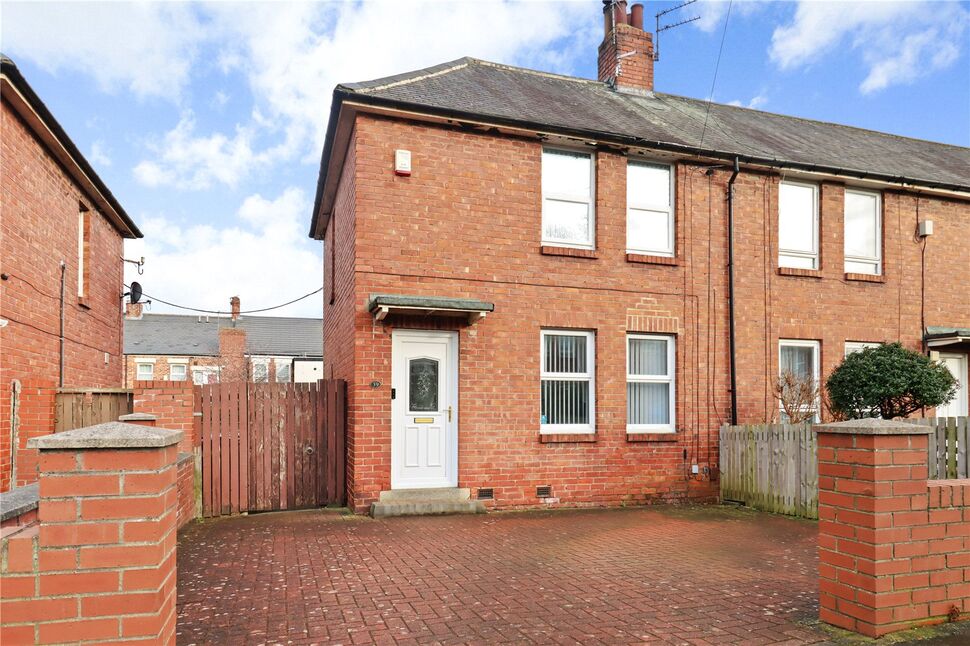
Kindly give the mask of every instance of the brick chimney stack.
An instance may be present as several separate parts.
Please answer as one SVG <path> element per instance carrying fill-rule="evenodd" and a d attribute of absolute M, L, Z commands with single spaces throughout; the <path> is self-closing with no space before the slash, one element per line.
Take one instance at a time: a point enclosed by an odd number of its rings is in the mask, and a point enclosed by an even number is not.
<path fill-rule="evenodd" d="M 230 298 L 231 312 L 231 321 L 237 321 L 240 315 L 240 299 L 237 295 Z"/>
<path fill-rule="evenodd" d="M 626 0 L 603 0 L 604 26 L 604 39 L 598 49 L 598 79 L 621 91 L 645 94 L 653 91 L 653 68 L 654 64 L 652 34 L 643 30 L 643 4 L 634 4 L 628 14 Z"/>
<path fill-rule="evenodd" d="M 248 363 L 245 355 L 246 345 L 246 333 L 244 329 L 231 326 L 219 327 L 219 347 L 221 371 L 220 376 L 220 382 L 231 382 L 248 381 Z"/>
<path fill-rule="evenodd" d="M 137 320 L 142 318 L 143 312 L 143 307 L 144 303 L 133 303 L 129 302 L 125 304 L 125 319 Z"/>

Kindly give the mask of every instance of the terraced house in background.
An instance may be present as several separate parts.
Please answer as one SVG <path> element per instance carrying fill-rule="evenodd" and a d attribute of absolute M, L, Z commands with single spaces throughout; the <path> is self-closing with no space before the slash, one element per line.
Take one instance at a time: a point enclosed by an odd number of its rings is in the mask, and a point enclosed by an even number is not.
<path fill-rule="evenodd" d="M 309 234 L 325 243 L 324 373 L 348 381 L 348 492 L 357 511 L 399 499 L 394 490 L 448 489 L 459 503 L 469 496 L 493 507 L 636 504 L 657 500 L 716 498 L 717 432 L 721 423 L 778 420 L 780 409 L 771 389 L 781 369 L 823 378 L 850 350 L 869 344 L 896 340 L 946 361 L 961 381 L 960 394 L 944 413 L 967 415 L 967 359 L 970 343 L 970 149 L 664 94 L 653 87 L 653 37 L 643 29 L 642 7 L 605 9 L 597 80 L 561 76 L 467 58 L 388 78 L 336 87 Z"/>

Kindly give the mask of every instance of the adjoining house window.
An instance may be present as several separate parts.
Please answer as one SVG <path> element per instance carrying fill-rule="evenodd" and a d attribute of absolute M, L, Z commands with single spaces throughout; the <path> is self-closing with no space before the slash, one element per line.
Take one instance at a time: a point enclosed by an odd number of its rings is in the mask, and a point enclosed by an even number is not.
<path fill-rule="evenodd" d="M 846 189 L 845 194 L 844 223 L 844 260 L 846 273 L 857 273 L 878 275 L 882 273 L 881 258 L 882 247 L 881 240 L 881 215 L 880 194 L 872 192 Z"/>
<path fill-rule="evenodd" d="M 193 383 L 199 385 L 219 383 L 219 367 L 193 367 L 192 370 Z"/>
<path fill-rule="evenodd" d="M 595 337 L 592 331 L 543 330 L 541 334 L 540 361 L 541 402 L 540 409 L 540 433 L 593 433 L 595 426 L 595 399 L 594 378 L 595 356 L 594 349 Z"/>
<path fill-rule="evenodd" d="M 546 244 L 590 249 L 594 248 L 595 222 L 593 198 L 594 171 L 593 156 L 589 153 L 544 148 L 542 155 L 542 243 Z"/>
<path fill-rule="evenodd" d="M 627 165 L 627 252 L 638 253 L 673 257 L 674 253 L 674 245 L 673 174 L 669 165 L 629 161 Z"/>
<path fill-rule="evenodd" d="M 779 340 L 779 375 L 790 373 L 798 380 L 804 383 L 814 385 L 819 383 L 819 342 L 812 340 Z M 817 400 L 805 406 L 801 410 L 813 412 L 813 421 L 818 421 L 819 402 Z M 789 419 L 782 407 L 780 411 L 781 422 L 787 423 Z"/>
<path fill-rule="evenodd" d="M 782 181 L 779 187 L 779 267 L 807 269 L 819 269 L 818 185 L 786 181 Z"/>
<path fill-rule="evenodd" d="M 627 338 L 627 432 L 675 432 L 675 340 L 673 336 L 630 334 Z"/>
<path fill-rule="evenodd" d="M 262 359 L 254 359 L 252 363 L 252 381 L 255 383 L 267 383 L 269 380 L 269 369 L 268 360 Z"/>
<path fill-rule="evenodd" d="M 882 344 L 875 342 L 863 342 L 845 341 L 845 347 L 844 356 L 848 356 L 853 353 L 858 352 L 864 349 L 877 347 Z"/>
<path fill-rule="evenodd" d="M 78 267 L 77 294 L 79 298 L 83 298 L 87 296 L 88 289 L 87 280 L 89 269 L 90 239 L 90 221 L 88 211 L 84 205 L 79 203 L 78 220 L 78 236 L 77 263 Z"/>
<path fill-rule="evenodd" d="M 169 379 L 172 381 L 185 381 L 187 376 L 187 365 L 183 363 L 169 364 Z"/>
<path fill-rule="evenodd" d="M 275 359 L 276 367 L 276 379 L 277 383 L 287 383 L 291 382 L 291 361 L 289 358 Z"/>
<path fill-rule="evenodd" d="M 136 376 L 138 380 L 152 380 L 154 372 L 154 362 L 136 362 Z"/>

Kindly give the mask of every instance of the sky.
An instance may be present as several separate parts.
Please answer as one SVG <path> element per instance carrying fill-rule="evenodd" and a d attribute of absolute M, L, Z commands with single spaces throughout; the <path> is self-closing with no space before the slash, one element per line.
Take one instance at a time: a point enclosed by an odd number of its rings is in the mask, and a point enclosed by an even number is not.
<path fill-rule="evenodd" d="M 467 56 L 552 72 L 596 78 L 596 48 L 602 38 L 601 0 L 506 2 L 498 0 L 196 3 L 180 2 L 12 2 L 0 1 L 0 49 L 13 60 L 146 236 L 126 243 L 126 258 L 146 258 L 142 276 L 129 265 L 126 280 L 139 279 L 146 294 L 180 305 L 225 312 L 230 295 L 240 295 L 243 310 L 274 306 L 318 289 L 323 283 L 322 244 L 307 237 L 331 95 L 336 83 L 371 80 Z M 658 91 L 705 99 L 727 103 L 970 147 L 970 2 L 925 2 L 734 1 L 700 0 L 663 17 L 663 25 L 699 15 L 698 21 L 663 32 L 654 85 Z M 267 314 L 285 316 L 321 316 L 323 299 L 319 294 Z M 646 1 L 646 24 L 652 27 L 654 14 L 681 2 Z M 155 300 L 150 312 L 180 312 Z"/>

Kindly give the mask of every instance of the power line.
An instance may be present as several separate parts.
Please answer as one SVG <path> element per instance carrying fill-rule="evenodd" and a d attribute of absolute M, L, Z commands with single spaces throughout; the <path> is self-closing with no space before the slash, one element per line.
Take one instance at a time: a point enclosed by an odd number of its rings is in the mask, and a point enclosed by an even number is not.
<path fill-rule="evenodd" d="M 160 298 L 143 292 L 143 295 L 153 302 L 159 302 L 176 308 L 199 313 L 210 314 L 227 314 L 231 312 L 223 310 L 210 310 L 181 305 Z M 265 312 L 281 308 L 300 301 L 323 291 L 324 287 L 322 286 L 317 289 L 287 302 L 269 307 L 240 311 L 239 314 L 247 314 Z M 125 286 L 130 289 L 130 285 L 126 284 Z"/>
<path fill-rule="evenodd" d="M 733 0 L 730 0 L 725 19 L 722 35 L 711 86 L 702 134 L 698 147 L 702 148 L 703 143 L 706 132 L 709 115 L 714 92 L 722 53 L 731 11 L 733 4 Z"/>

